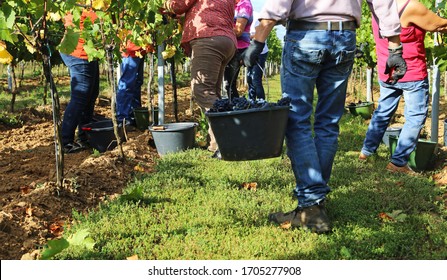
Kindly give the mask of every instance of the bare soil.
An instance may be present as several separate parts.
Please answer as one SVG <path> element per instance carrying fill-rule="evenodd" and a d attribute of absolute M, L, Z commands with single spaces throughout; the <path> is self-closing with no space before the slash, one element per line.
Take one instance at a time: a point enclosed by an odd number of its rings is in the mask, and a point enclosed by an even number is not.
<path fill-rule="evenodd" d="M 64 229 L 70 226 L 72 211 L 85 212 L 95 208 L 105 199 L 112 199 L 121 193 L 130 179 L 138 173 L 153 172 L 154 160 L 159 157 L 149 131 L 136 130 L 127 132 L 128 140 L 122 145 L 125 156 L 124 160 L 120 157 L 118 148 L 95 157 L 90 149 L 64 156 L 64 183 L 62 189 L 56 186 L 56 166 L 53 119 L 50 106 L 45 107 L 20 110 L 23 126 L 14 128 L 0 123 L 0 243 L 0 259 L 34 259 L 38 257 L 38 251 L 50 240 L 60 237 Z M 190 88 L 178 89 L 178 121 L 197 121 L 199 114 L 198 108 L 194 107 L 194 116 L 190 109 Z M 101 98 L 95 109 L 96 118 L 110 117 L 110 103 Z M 172 91 L 166 91 L 166 105 L 165 122 L 175 122 L 172 98 Z"/>
<path fill-rule="evenodd" d="M 54 137 L 51 106 L 21 110 L 23 125 L 19 127 L 9 127 L 0 123 L 0 245 L 0 259 L 34 259 L 38 257 L 39 251 L 49 240 L 60 237 L 66 227 L 70 227 L 73 210 L 84 213 L 95 208 L 105 199 L 112 199 L 120 194 L 131 178 L 139 172 L 149 173 L 154 171 L 154 161 L 158 156 L 149 131 L 128 131 L 128 140 L 123 145 L 125 160 L 120 158 L 118 148 L 95 157 L 90 149 L 74 154 L 66 154 L 64 158 L 64 186 L 58 189 L 55 183 L 56 179 Z M 178 92 L 178 103 L 179 121 L 190 121 L 198 118 L 198 110 L 195 106 L 192 114 L 189 88 L 180 88 Z M 441 146 L 439 158 L 432 175 L 437 184 L 447 185 L 447 169 L 442 168 L 446 157 Z M 166 93 L 166 111 L 165 122 L 174 122 L 172 94 L 168 89 Z M 110 104 L 106 102 L 98 102 L 95 112 L 100 117 L 110 117 Z M 440 112 L 446 112 L 444 100 Z M 402 119 L 402 114 L 398 112 L 396 120 Z M 440 125 L 445 117 L 444 113 L 440 118 Z M 442 124 L 438 135 L 443 135 Z"/>

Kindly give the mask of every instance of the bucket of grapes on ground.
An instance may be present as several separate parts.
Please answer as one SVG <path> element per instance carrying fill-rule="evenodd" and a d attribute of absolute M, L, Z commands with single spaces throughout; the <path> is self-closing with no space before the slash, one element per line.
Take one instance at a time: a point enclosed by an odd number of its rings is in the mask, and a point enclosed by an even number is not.
<path fill-rule="evenodd" d="M 242 97 L 241 98 L 225 99 L 217 100 L 213 107 L 205 113 L 216 139 L 223 160 L 232 161 L 257 160 L 271 158 L 280 156 L 283 149 L 285 132 L 290 106 L 290 98 L 282 98 L 276 103 L 270 103 L 263 101 L 254 102 Z"/>

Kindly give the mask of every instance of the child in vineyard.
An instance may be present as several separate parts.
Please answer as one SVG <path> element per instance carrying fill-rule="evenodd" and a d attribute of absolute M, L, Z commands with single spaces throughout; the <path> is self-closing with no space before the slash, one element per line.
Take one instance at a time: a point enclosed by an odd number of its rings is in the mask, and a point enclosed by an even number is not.
<path fill-rule="evenodd" d="M 292 211 L 271 213 L 267 219 L 276 224 L 289 223 L 291 227 L 301 227 L 318 233 L 331 232 L 331 224 L 326 209 L 326 198 L 331 189 L 329 185 L 334 159 L 337 151 L 339 131 L 339 122 L 344 113 L 347 81 L 353 67 L 356 45 L 356 29 L 360 26 L 362 0 L 266 0 L 259 16 L 260 22 L 253 39 L 244 56 L 244 63 L 247 67 L 254 65 L 264 47 L 266 39 L 275 25 L 282 22 L 287 22 L 287 29 L 282 56 L 281 85 L 283 96 L 291 98 L 291 108 L 289 112 L 286 133 L 287 151 L 295 178 L 294 193 L 298 201 L 297 207 Z M 380 31 L 392 50 L 400 45 L 400 24 L 395 1 L 383 0 L 366 0 L 372 13 L 380 20 Z M 406 70 L 406 63 L 398 52 L 388 55 L 387 64 L 394 69 L 393 76 L 396 80 L 402 78 Z M 318 96 L 314 110 L 314 93 Z"/>
<path fill-rule="evenodd" d="M 60 53 L 65 65 L 70 69 L 70 87 L 71 91 L 70 100 L 65 110 L 62 123 L 62 128 L 61 132 L 63 149 L 65 153 L 73 153 L 81 150 L 85 148 L 87 141 L 86 133 L 82 131 L 81 127 L 91 122 L 93 118 L 94 108 L 96 100 L 99 94 L 99 65 L 98 60 L 89 61 L 88 56 L 84 49 L 84 39 L 80 38 L 74 51 L 70 54 Z M 80 28 L 83 29 L 83 22 L 88 17 L 93 23 L 97 18 L 96 13 L 90 9 L 84 9 L 81 16 Z M 67 14 L 64 21 L 66 27 L 72 25 L 72 14 Z M 76 128 L 78 132 L 78 139 L 75 139 Z"/>
<path fill-rule="evenodd" d="M 401 52 L 407 64 L 407 71 L 404 77 L 396 83 L 389 75 L 383 74 L 386 67 L 386 57 L 388 53 L 386 42 L 379 37 L 377 23 L 373 17 L 373 31 L 376 42 L 380 90 L 380 96 L 378 108 L 374 112 L 358 159 L 363 160 L 375 153 L 388 126 L 392 117 L 397 109 L 402 95 L 405 100 L 405 122 L 398 139 L 397 146 L 386 169 L 391 172 L 397 172 L 411 174 L 416 174 L 408 165 L 410 155 L 417 145 L 420 132 L 426 120 L 429 101 L 429 87 L 425 47 L 424 42 L 426 31 L 441 32 L 447 33 L 447 19 L 438 16 L 416 0 L 396 0 L 398 7 L 402 29 L 400 37 L 402 44 L 396 51 Z"/>
<path fill-rule="evenodd" d="M 235 34 L 233 30 L 233 21 L 235 6 L 235 0 L 205 1 L 166 0 L 165 5 L 166 11 L 178 15 L 185 14 L 183 26 L 183 32 L 181 41 L 181 45 L 186 55 L 191 57 L 191 87 L 194 101 L 198 104 L 202 111 L 206 111 L 210 109 L 216 100 L 221 98 L 221 88 L 225 67 L 234 55 L 237 43 Z M 208 131 L 210 138 L 210 142 L 208 150 L 214 153 L 213 157 L 219 158 L 218 146 L 211 128 Z"/>

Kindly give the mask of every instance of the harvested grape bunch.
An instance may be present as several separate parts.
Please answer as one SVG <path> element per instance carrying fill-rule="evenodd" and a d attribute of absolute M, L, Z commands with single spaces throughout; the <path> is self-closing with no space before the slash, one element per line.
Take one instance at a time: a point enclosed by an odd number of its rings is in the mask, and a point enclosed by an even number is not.
<path fill-rule="evenodd" d="M 290 97 L 284 97 L 279 100 L 275 103 L 269 103 L 262 99 L 254 101 L 250 100 L 245 97 L 241 97 L 237 98 L 233 98 L 231 101 L 228 99 L 220 99 L 216 100 L 212 107 L 209 110 L 209 112 L 217 112 L 236 111 L 249 109 L 260 108 L 266 108 L 280 106 L 289 106 L 291 101 Z"/>

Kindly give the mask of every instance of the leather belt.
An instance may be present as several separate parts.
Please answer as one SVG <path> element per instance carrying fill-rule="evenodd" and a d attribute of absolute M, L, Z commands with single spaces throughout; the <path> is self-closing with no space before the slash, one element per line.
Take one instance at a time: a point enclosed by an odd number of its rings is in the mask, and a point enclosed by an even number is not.
<path fill-rule="evenodd" d="M 357 27 L 356 21 L 337 21 L 317 22 L 301 21 L 295 20 L 291 20 L 287 22 L 287 30 L 318 30 L 337 31 L 348 30 L 355 31 Z"/>

